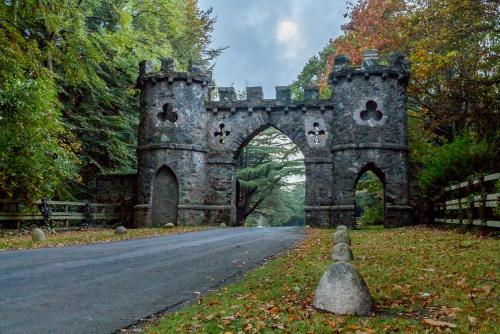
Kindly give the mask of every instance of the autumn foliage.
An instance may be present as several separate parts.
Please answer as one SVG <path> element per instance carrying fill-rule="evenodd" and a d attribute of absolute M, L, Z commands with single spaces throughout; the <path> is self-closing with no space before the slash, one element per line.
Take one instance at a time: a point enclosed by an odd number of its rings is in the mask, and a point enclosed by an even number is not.
<path fill-rule="evenodd" d="M 295 84 L 302 85 L 313 83 L 319 84 L 323 92 L 327 90 L 327 75 L 332 69 L 333 58 L 337 54 L 348 54 L 356 65 L 361 63 L 363 50 L 371 48 L 379 49 L 383 57 L 393 50 L 405 53 L 411 65 L 411 77 L 408 88 L 408 103 L 410 134 L 410 147 L 412 160 L 425 167 L 425 160 L 435 154 L 435 149 L 444 144 L 451 143 L 458 138 L 466 138 L 473 145 L 483 139 L 489 147 L 489 164 L 474 165 L 474 160 L 465 162 L 470 168 L 454 173 L 456 180 L 449 179 L 444 182 L 457 181 L 468 176 L 472 169 L 475 173 L 494 172 L 499 170 L 498 156 L 499 138 L 498 134 L 500 102 L 498 91 L 500 80 L 499 72 L 500 8 L 497 0 L 360 0 L 354 3 L 348 3 L 347 23 L 342 26 L 343 34 L 331 41 L 318 57 L 313 57 L 303 70 Z M 315 69 L 319 70 L 314 76 L 308 72 Z M 426 181 L 436 182 L 437 187 L 437 177 Z M 311 78 L 310 82 L 304 82 L 304 78 Z M 452 166 L 437 167 L 444 170 Z"/>
<path fill-rule="evenodd" d="M 394 35 L 394 32 L 402 30 L 404 23 L 403 11 L 405 7 L 404 1 L 400 0 L 362 0 L 354 5 L 350 5 L 348 14 L 349 20 L 342 28 L 344 35 L 332 41 L 332 43 L 337 54 L 348 54 L 354 63 L 361 63 L 362 59 L 362 50 L 370 48 L 375 48 L 381 50 L 393 50 L 398 49 L 397 40 Z"/>

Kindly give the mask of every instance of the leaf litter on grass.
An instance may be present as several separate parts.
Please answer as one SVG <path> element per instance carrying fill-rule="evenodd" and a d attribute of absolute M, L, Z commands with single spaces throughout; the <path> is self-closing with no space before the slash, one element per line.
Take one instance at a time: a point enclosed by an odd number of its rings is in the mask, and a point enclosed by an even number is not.
<path fill-rule="evenodd" d="M 480 238 L 473 234 L 425 227 L 356 230 L 351 232 L 355 259 L 354 264 L 364 276 L 376 303 L 376 313 L 369 317 L 339 316 L 317 311 L 311 306 L 317 284 L 326 267 L 331 264 L 330 255 L 332 230 L 307 229 L 308 236 L 302 243 L 282 256 L 249 273 L 240 281 L 205 296 L 196 304 L 172 314 L 168 314 L 147 329 L 148 333 L 360 333 L 498 333 L 496 304 L 499 298 L 498 292 L 499 244 L 496 238 Z M 459 246 L 464 244 L 473 245 L 468 247 Z"/>

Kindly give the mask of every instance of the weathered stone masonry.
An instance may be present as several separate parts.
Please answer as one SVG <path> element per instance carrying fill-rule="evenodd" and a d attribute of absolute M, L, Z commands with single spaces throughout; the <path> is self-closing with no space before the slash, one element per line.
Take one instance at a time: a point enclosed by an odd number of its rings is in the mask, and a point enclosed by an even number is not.
<path fill-rule="evenodd" d="M 241 149 L 256 135 L 268 127 L 274 127 L 289 137 L 301 150 L 305 158 L 306 174 L 306 224 L 314 226 L 354 225 L 354 193 L 357 180 L 366 170 L 372 170 L 380 177 L 385 186 L 386 226 L 404 225 L 410 223 L 412 210 L 409 206 L 408 149 L 406 102 L 406 87 L 409 76 L 407 62 L 398 54 L 392 54 L 387 64 L 382 65 L 376 50 L 367 50 L 362 67 L 352 67 L 347 56 L 337 56 L 329 80 L 333 90 L 333 99 L 321 100 L 317 86 L 306 88 L 304 101 L 291 101 L 290 87 L 276 87 L 276 99 L 263 99 L 261 87 L 247 87 L 247 100 L 237 100 L 234 88 L 219 88 L 219 101 L 211 101 L 211 77 L 196 67 L 187 72 L 174 72 L 172 59 L 163 60 L 161 70 L 152 74 L 150 62 L 141 62 L 138 85 L 141 90 L 141 112 L 138 147 L 137 204 L 133 207 L 136 226 L 151 226 L 172 222 L 182 225 L 219 224 L 236 225 L 236 192 L 235 161 Z"/>

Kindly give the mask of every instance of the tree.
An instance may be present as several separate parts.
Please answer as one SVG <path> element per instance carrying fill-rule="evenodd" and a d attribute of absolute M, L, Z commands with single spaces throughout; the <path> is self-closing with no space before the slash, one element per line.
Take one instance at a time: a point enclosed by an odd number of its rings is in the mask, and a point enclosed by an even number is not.
<path fill-rule="evenodd" d="M 456 136 L 472 130 L 481 136 L 492 135 L 496 130 L 498 122 L 498 111 L 500 106 L 498 97 L 499 69 L 498 55 L 499 45 L 499 21 L 500 9 L 496 0 L 421 0 L 413 1 L 391 0 L 360 0 L 356 5 L 352 6 L 348 15 L 350 21 L 343 26 L 344 35 L 334 40 L 333 45 L 338 53 L 347 53 L 352 56 L 355 63 L 360 63 L 363 49 L 377 48 L 384 52 L 399 50 L 407 54 L 412 65 L 412 77 L 408 88 L 409 106 L 412 115 L 425 121 L 414 125 L 423 125 L 418 131 L 427 133 L 427 137 L 449 142 Z"/>
<path fill-rule="evenodd" d="M 303 158 L 298 147 L 291 142 L 285 135 L 273 128 L 269 128 L 258 135 L 243 149 L 238 158 L 237 177 L 239 186 L 237 199 L 238 219 L 241 225 L 251 215 L 263 217 L 274 224 L 285 222 L 299 211 L 297 206 L 304 205 L 303 199 L 301 204 L 289 199 L 301 199 L 297 191 L 303 184 L 303 180 L 296 177 L 304 174 Z M 277 212 L 282 217 L 277 217 Z"/>
<path fill-rule="evenodd" d="M 0 83 L 14 76 L 23 82 L 43 82 L 45 87 L 53 87 L 54 94 L 47 94 L 62 113 L 46 119 L 48 128 L 62 126 L 67 130 L 59 141 L 59 148 L 77 156 L 80 177 L 71 177 L 58 183 L 60 187 L 72 190 L 74 197 L 89 196 L 93 193 L 92 183 L 97 173 L 114 172 L 129 172 L 135 170 L 136 128 L 138 124 L 138 91 L 134 88 L 139 60 L 172 56 L 176 58 L 180 69 L 186 69 L 189 62 L 202 60 L 209 61 L 221 51 L 209 49 L 210 35 L 215 21 L 211 16 L 211 11 L 200 11 L 195 0 L 121 0 L 89 1 L 73 0 L 33 2 L 15 0 L 0 2 Z M 10 146 L 1 146 L 0 150 L 7 151 Z M 25 191 L 34 191 L 34 187 L 27 187 Z M 13 129 L 0 128 L 2 132 Z M 13 88 L 4 85 L 3 90 Z M 17 166 L 8 166 L 12 171 Z M 42 141 L 34 144 L 43 146 Z M 19 110 L 14 115 L 23 114 Z"/>
<path fill-rule="evenodd" d="M 331 42 L 322 51 L 310 58 L 292 85 L 292 93 L 295 99 L 303 99 L 304 95 L 304 88 L 310 85 L 316 85 L 320 86 L 320 98 L 327 98 L 331 96 L 331 90 L 327 84 L 328 76 L 332 67 L 334 53 L 336 52 Z"/>
<path fill-rule="evenodd" d="M 319 63 L 313 60 L 314 68 L 324 68 L 323 77 L 332 70 L 330 63 L 335 54 L 349 54 L 355 64 L 361 64 L 363 49 L 378 48 L 384 57 L 390 51 L 403 51 L 411 62 L 411 77 L 408 88 L 409 127 L 410 133 L 410 157 L 420 166 L 431 166 L 423 162 L 438 153 L 441 145 L 453 142 L 463 136 L 471 138 L 470 145 L 479 145 L 479 139 L 485 139 L 492 148 L 500 146 L 498 132 L 500 102 L 498 93 L 499 79 L 499 55 L 500 8 L 496 0 L 360 0 L 349 7 L 348 22 L 342 27 L 344 34 L 332 40 L 329 46 L 334 51 Z M 471 169 L 467 168 L 452 174 L 457 178 L 465 178 Z M 490 159 L 496 162 L 496 150 L 490 150 Z M 312 66 L 308 63 L 302 72 L 308 72 Z M 484 166 L 478 165 L 471 170 L 481 170 Z"/>
<path fill-rule="evenodd" d="M 76 158 L 72 152 L 72 148 L 66 148 L 63 139 L 66 131 L 60 119 L 60 110 L 55 97 L 56 93 L 55 89 L 51 82 L 39 78 L 38 80 L 14 77 L 7 80 L 1 84 L 0 93 L 0 152 L 0 197 L 5 199 L 16 199 L 28 202 L 48 196 L 55 193 L 59 190 L 61 181 L 77 176 L 76 163 Z"/>
<path fill-rule="evenodd" d="M 404 22 L 407 7 L 404 0 L 359 0 L 355 4 L 351 4 L 348 8 L 348 13 L 343 15 L 349 19 L 347 23 L 342 26 L 343 35 L 331 41 L 338 54 L 345 54 L 349 55 L 354 63 L 361 64 L 364 49 L 375 48 L 384 51 L 392 51 L 397 50 L 400 45 L 397 35 L 401 32 Z"/>
<path fill-rule="evenodd" d="M 361 224 L 367 225 L 382 224 L 384 219 L 384 193 L 383 184 L 376 174 L 370 171 L 366 171 L 360 178 L 356 186 L 355 200 L 356 204 L 356 211 L 361 214 Z"/>
<path fill-rule="evenodd" d="M 448 0 L 444 1 L 428 0 L 419 0 L 410 8 L 403 36 L 412 66 L 412 80 L 409 87 L 410 107 L 417 116 L 426 120 L 423 129 L 439 137 L 440 141 L 444 143 L 449 142 L 468 131 L 472 131 L 481 137 L 494 135 L 498 128 L 500 101 L 498 97 L 499 71 L 498 53 L 499 49 L 500 8 L 498 2 L 489 0 Z"/>

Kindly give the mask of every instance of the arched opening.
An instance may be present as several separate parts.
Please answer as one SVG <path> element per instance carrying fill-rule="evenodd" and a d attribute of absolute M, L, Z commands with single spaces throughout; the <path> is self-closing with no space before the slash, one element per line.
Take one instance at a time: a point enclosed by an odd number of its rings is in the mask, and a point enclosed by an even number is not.
<path fill-rule="evenodd" d="M 238 151 L 236 159 L 237 165 L 236 170 L 237 182 L 236 193 L 237 221 L 238 225 L 257 226 L 288 226 L 304 224 L 305 189 L 305 171 L 304 158 L 299 147 L 295 144 L 285 135 L 274 127 L 267 127 L 259 131 L 242 144 Z"/>
<path fill-rule="evenodd" d="M 356 226 L 361 227 L 370 227 L 384 225 L 385 217 L 385 176 L 381 171 L 372 164 L 368 164 L 359 174 L 355 186 L 355 212 Z"/>
<path fill-rule="evenodd" d="M 171 223 L 177 226 L 177 213 L 179 192 L 177 179 L 171 168 L 164 166 L 157 171 L 153 184 L 152 195 L 151 220 L 151 225 L 154 227 L 164 226 L 166 224 Z"/>

